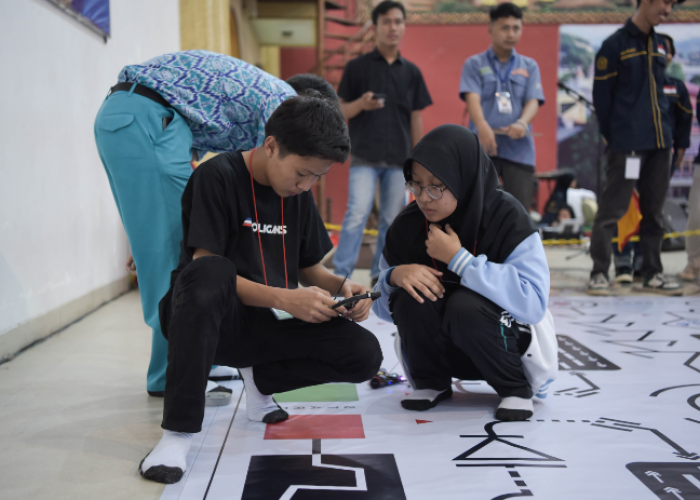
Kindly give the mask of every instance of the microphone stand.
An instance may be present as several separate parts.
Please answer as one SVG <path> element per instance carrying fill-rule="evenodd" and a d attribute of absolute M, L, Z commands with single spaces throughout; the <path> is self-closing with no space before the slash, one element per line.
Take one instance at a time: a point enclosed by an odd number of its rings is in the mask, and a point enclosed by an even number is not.
<path fill-rule="evenodd" d="M 602 195 L 602 179 L 601 177 L 603 150 L 604 143 L 600 135 L 597 121 L 597 117 L 593 103 L 589 101 L 586 97 L 571 88 L 559 80 L 557 83 L 558 88 L 564 91 L 568 95 L 590 110 L 592 119 L 595 120 L 594 125 L 599 134 L 596 134 L 597 140 L 596 182 L 596 195 L 599 199 Z"/>
<path fill-rule="evenodd" d="M 571 88 L 559 80 L 557 83 L 558 88 L 562 90 L 568 95 L 590 110 L 592 119 L 595 120 L 594 124 L 599 134 L 596 134 L 597 142 L 596 179 L 596 195 L 599 199 L 602 195 L 601 176 L 603 148 L 603 141 L 600 135 L 594 105 L 584 96 Z M 590 242 L 580 250 L 566 257 L 567 261 L 581 255 L 590 253 Z"/>

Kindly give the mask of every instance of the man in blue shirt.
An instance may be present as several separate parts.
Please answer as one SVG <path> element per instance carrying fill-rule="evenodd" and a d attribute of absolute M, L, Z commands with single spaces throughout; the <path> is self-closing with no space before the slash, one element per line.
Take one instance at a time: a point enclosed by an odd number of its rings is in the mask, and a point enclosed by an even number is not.
<path fill-rule="evenodd" d="M 522 10 L 512 3 L 503 3 L 491 9 L 489 30 L 492 40 L 492 46 L 484 52 L 468 58 L 464 63 L 460 84 L 460 97 L 466 101 L 470 117 L 470 130 L 477 134 L 484 150 L 491 158 L 503 182 L 503 188 L 521 202 L 528 212 L 532 205 L 535 163 L 535 149 L 530 126 L 544 100 L 538 64 L 532 59 L 517 53 L 515 47 L 522 35 Z"/>
<path fill-rule="evenodd" d="M 184 51 L 158 56 L 142 64 L 126 66 L 97 114 L 94 130 L 98 151 L 106 171 L 131 247 L 136 266 L 145 321 L 153 329 L 151 358 L 147 378 L 147 389 L 150 395 L 163 397 L 167 362 L 167 342 L 162 335 L 158 315 L 158 304 L 170 286 L 170 274 L 177 266 L 182 230 L 180 199 L 192 171 L 190 161 L 201 157 L 208 151 L 216 153 L 255 148 L 265 140 L 265 124 L 274 111 L 286 99 L 297 94 L 294 88 L 252 65 L 228 56 L 204 51 Z M 218 367 L 209 374 L 212 380 L 230 378 L 235 370 Z M 309 83 L 306 77 L 299 84 Z"/>
<path fill-rule="evenodd" d="M 618 221 L 628 209 L 633 189 L 637 186 L 642 217 L 639 234 L 643 262 L 641 271 L 644 291 L 668 295 L 682 295 L 682 288 L 664 277 L 660 254 L 664 228 L 662 212 L 670 179 L 672 132 L 669 101 L 664 91 L 666 80 L 666 55 L 665 40 L 653 31 L 671 12 L 677 0 L 637 0 L 637 10 L 624 26 L 604 41 L 596 57 L 593 93 L 593 100 L 600 130 L 607 144 L 606 182 L 592 231 L 590 252 L 594 264 L 587 290 L 590 295 L 609 295 L 608 273 L 611 259 L 611 241 Z"/>

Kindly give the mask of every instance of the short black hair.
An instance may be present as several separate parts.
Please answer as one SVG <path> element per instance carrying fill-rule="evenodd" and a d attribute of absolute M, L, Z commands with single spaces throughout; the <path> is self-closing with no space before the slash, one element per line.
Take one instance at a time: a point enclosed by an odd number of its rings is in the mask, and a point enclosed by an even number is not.
<path fill-rule="evenodd" d="M 490 9 L 489 14 L 491 22 L 494 22 L 501 18 L 505 18 L 512 17 L 522 20 L 523 16 L 522 10 L 514 4 L 509 2 L 505 2 L 493 7 Z"/>
<path fill-rule="evenodd" d="M 294 154 L 303 157 L 311 157 L 343 163 L 347 160 L 350 152 L 350 139 L 346 122 L 338 103 L 323 97 L 321 93 L 314 90 L 306 90 L 305 94 L 287 99 L 275 110 L 265 125 L 265 137 L 274 136 L 280 149 L 280 155 Z"/>
<path fill-rule="evenodd" d="M 384 0 L 375 7 L 372 12 L 372 21 L 375 26 L 378 20 L 378 17 L 385 14 L 392 9 L 397 8 L 401 10 L 405 21 L 406 16 L 406 12 L 404 7 L 402 3 L 396 1 L 390 0 Z"/>
<path fill-rule="evenodd" d="M 672 57 L 675 57 L 676 53 L 675 47 L 673 39 L 669 35 L 665 34 L 657 33 L 658 35 L 659 36 L 665 39 L 665 44 L 668 52 L 670 53 Z"/>
<path fill-rule="evenodd" d="M 302 74 L 297 74 L 286 80 L 286 83 L 290 85 L 299 95 L 304 94 L 307 90 L 312 89 L 320 93 L 325 98 L 334 100 L 338 100 L 337 94 L 332 86 L 323 78 L 317 75 L 309 73 Z"/>

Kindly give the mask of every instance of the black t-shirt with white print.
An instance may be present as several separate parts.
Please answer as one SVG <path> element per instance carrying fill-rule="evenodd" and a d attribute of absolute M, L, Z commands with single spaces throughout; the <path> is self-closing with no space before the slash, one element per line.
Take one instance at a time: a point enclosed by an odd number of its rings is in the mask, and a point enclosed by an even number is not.
<path fill-rule="evenodd" d="M 264 284 L 266 274 L 268 286 L 285 288 L 285 259 L 289 289 L 298 288 L 298 270 L 312 266 L 320 262 L 332 247 L 331 243 L 310 191 L 296 196 L 281 198 L 272 188 L 253 181 L 255 192 L 255 206 L 251 184 L 251 175 L 239 151 L 219 155 L 200 165 L 191 176 L 182 196 L 183 237 L 179 264 L 172 277 L 173 285 L 181 269 L 191 262 L 194 250 L 199 247 L 234 262 L 238 275 L 254 282 Z M 259 240 L 262 244 L 265 274 L 263 270 Z"/>

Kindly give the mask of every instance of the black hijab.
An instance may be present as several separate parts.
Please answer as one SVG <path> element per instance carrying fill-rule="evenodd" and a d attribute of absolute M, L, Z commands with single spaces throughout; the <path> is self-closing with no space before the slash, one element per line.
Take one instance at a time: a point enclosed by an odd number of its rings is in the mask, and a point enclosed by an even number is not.
<path fill-rule="evenodd" d="M 422 138 L 404 165 L 404 177 L 410 181 L 413 160 L 422 165 L 443 183 L 458 200 L 456 210 L 440 223 L 444 229 L 448 223 L 458 235 L 462 246 L 475 255 L 486 255 L 490 262 L 502 263 L 521 242 L 538 230 L 522 205 L 513 196 L 498 189 L 498 176 L 492 162 L 483 151 L 477 137 L 470 131 L 462 126 L 449 124 L 437 127 Z M 388 230 L 383 255 L 390 266 L 405 264 L 423 264 L 433 268 L 433 261 L 426 251 L 426 219 L 414 200 L 399 214 Z M 439 270 L 447 274 L 447 264 L 435 262 Z M 445 277 L 451 280 L 458 279 L 455 275 Z"/>

